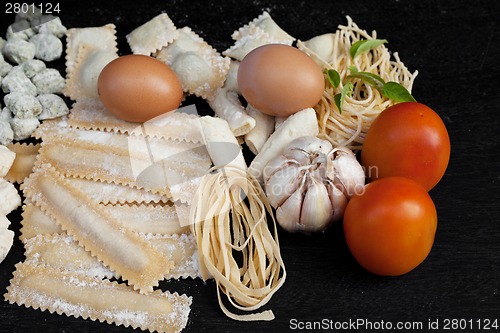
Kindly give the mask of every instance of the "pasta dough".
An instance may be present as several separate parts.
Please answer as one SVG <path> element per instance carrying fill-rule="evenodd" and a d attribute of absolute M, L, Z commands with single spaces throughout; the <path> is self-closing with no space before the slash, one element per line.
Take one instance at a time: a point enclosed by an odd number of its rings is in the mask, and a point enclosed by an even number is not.
<path fill-rule="evenodd" d="M 156 57 L 160 60 L 165 62 L 175 71 L 179 78 L 183 87 L 184 91 L 206 99 L 215 93 L 216 89 L 222 86 L 228 70 L 230 62 L 229 58 L 223 57 L 187 26 L 178 30 L 179 34 L 176 40 L 165 48 L 156 53 Z"/>
<path fill-rule="evenodd" d="M 163 254 L 152 248 L 149 244 L 132 232 L 121 227 L 120 223 L 96 203 L 88 199 L 85 195 L 69 185 L 54 169 L 47 167 L 40 168 L 24 182 L 23 189 L 25 196 L 38 206 L 60 225 L 62 229 L 75 238 L 81 246 L 95 256 L 133 286 L 135 290 L 139 290 L 143 293 L 150 292 L 169 271 L 173 267 L 173 263 L 165 258 Z M 59 200 L 64 196 L 64 201 Z"/>
<path fill-rule="evenodd" d="M 152 137 L 147 140 L 141 135 L 125 135 L 118 133 L 107 132 L 92 130 L 82 130 L 69 127 L 67 121 L 58 121 L 46 122 L 39 127 L 36 132 L 36 136 L 43 139 L 45 145 L 53 141 L 57 141 L 63 139 L 67 142 L 77 144 L 80 146 L 98 149 L 100 147 L 106 146 L 106 151 L 119 155 L 130 156 L 132 164 L 134 159 L 159 161 L 164 159 L 186 164 L 192 163 L 198 165 L 203 168 L 208 169 L 209 165 L 209 157 L 207 151 L 198 144 L 184 141 L 180 142 L 176 142 L 172 140 Z"/>
<path fill-rule="evenodd" d="M 99 204 L 100 208 L 119 223 L 122 227 L 135 232 L 144 234 L 169 235 L 182 234 L 188 232 L 190 228 L 181 226 L 176 212 L 177 208 L 172 204 L 168 205 L 158 205 L 154 206 L 141 204 L 139 205 L 109 205 Z M 60 226 L 37 206 L 30 202 L 23 206 L 23 216 L 20 240 L 24 242 L 28 239 L 40 235 L 59 234 L 63 232 Z"/>
<path fill-rule="evenodd" d="M 29 199 L 26 199 L 23 208 L 21 226 L 22 224 L 20 240 L 24 243 L 28 240 L 39 235 L 43 235 L 58 234 L 63 232 L 62 228 L 56 223 L 48 216 L 37 206 L 32 203 Z"/>
<path fill-rule="evenodd" d="M 256 125 L 250 132 L 245 135 L 245 142 L 249 148 L 251 152 L 257 155 L 262 149 L 265 143 L 268 139 L 275 129 L 275 117 L 266 114 L 254 108 L 252 105 L 248 104 L 246 109 L 248 113 L 255 121 Z"/>
<path fill-rule="evenodd" d="M 118 52 L 116 40 L 116 28 L 114 24 L 108 24 L 100 27 L 76 28 L 68 29 L 67 34 L 66 61 L 66 73 L 69 74 L 73 71 L 76 63 L 78 59 L 77 55 L 78 55 L 80 45 L 91 45 L 96 48 L 114 53 Z"/>
<path fill-rule="evenodd" d="M 67 35 L 66 62 L 66 71 L 67 77 L 66 86 L 63 92 L 64 94 L 74 100 L 89 98 L 98 98 L 97 89 L 97 79 L 100 72 L 104 66 L 112 60 L 118 57 L 118 52 L 116 40 L 116 30 L 114 24 L 108 24 L 100 27 L 80 28 L 73 28 L 68 30 Z"/>
<path fill-rule="evenodd" d="M 99 278 L 103 279 L 117 277 L 115 273 L 105 266 L 77 243 L 72 237 L 64 233 L 39 235 L 25 240 L 25 249 L 26 263 L 33 266 L 49 266 L 71 274 L 75 273 Z M 164 235 L 142 234 L 140 236 L 168 258 L 174 262 L 174 266 L 166 277 L 167 279 L 174 278 L 195 278 L 199 276 L 196 251 L 197 253 L 196 243 L 192 234 L 170 235 Z M 66 254 L 63 256 L 59 255 L 62 253 Z"/>
<path fill-rule="evenodd" d="M 167 14 L 161 13 L 149 21 L 138 27 L 125 37 L 133 53 L 136 54 L 149 55 L 166 46 L 172 42 L 178 36 L 178 32 L 175 26 Z"/>
<path fill-rule="evenodd" d="M 153 331 L 168 333 L 179 332 L 186 326 L 192 299 L 184 295 L 180 296 L 176 293 L 156 291 L 147 295 L 139 294 L 126 285 L 77 274 L 65 274 L 59 270 L 48 267 L 33 266 L 28 263 L 16 264 L 16 270 L 5 295 L 5 299 L 11 303 L 42 310 L 87 319 L 96 320 Z"/>
<path fill-rule="evenodd" d="M 190 217 L 192 231 L 196 238 L 199 251 L 199 261 L 202 278 L 206 279 L 211 276 L 215 279 L 220 307 L 227 316 L 233 319 L 246 321 L 253 320 L 271 320 L 275 317 L 271 311 L 241 315 L 237 315 L 227 309 L 223 302 L 221 292 L 225 294 L 229 302 L 234 308 L 245 311 L 254 311 L 265 305 L 285 281 L 286 273 L 280 252 L 276 226 L 270 204 L 256 179 L 247 173 L 244 159 L 240 149 L 236 157 L 228 160 L 227 155 L 221 155 L 217 149 L 211 149 L 222 143 L 239 147 L 237 141 L 224 120 L 204 116 L 202 120 L 206 143 L 217 172 L 204 176 L 193 201 Z M 274 230 L 268 229 L 267 214 L 273 217 L 272 225 Z M 235 259 L 235 251 L 242 257 L 242 263 Z"/>
<path fill-rule="evenodd" d="M 237 60 L 241 61 L 249 52 L 258 47 L 263 45 L 276 43 L 281 44 L 291 45 L 295 39 L 278 26 L 271 17 L 267 11 L 262 14 L 249 23 L 233 33 L 232 38 L 236 41 L 234 45 L 223 52 L 223 54 Z"/>
<path fill-rule="evenodd" d="M 208 103 L 216 115 L 228 122 L 231 130 L 235 136 L 245 135 L 254 128 L 256 123 L 254 119 L 247 114 L 239 99 L 239 94 L 240 94 L 237 81 L 237 74 L 239 66 L 239 62 L 231 61 L 230 67 L 223 87 L 219 87 L 216 91 L 215 94 L 208 99 Z"/>
<path fill-rule="evenodd" d="M 41 144 L 33 144 L 15 143 L 8 146 L 10 150 L 16 153 L 16 157 L 13 164 L 11 168 L 5 177 L 6 180 L 17 183 L 22 183 L 27 176 L 31 173 L 35 163 L 37 154 Z"/>
<path fill-rule="evenodd" d="M 149 192 L 143 189 L 140 189 L 124 185 L 95 180 L 71 177 L 67 177 L 66 180 L 73 186 L 84 193 L 90 198 L 96 202 L 113 205 L 118 204 L 146 203 L 153 204 L 165 204 L 170 202 L 171 196 L 161 195 L 161 194 Z"/>
<path fill-rule="evenodd" d="M 63 92 L 68 97 L 74 100 L 89 99 L 99 99 L 97 84 L 98 78 L 103 68 L 114 59 L 118 58 L 118 54 L 87 44 L 83 44 L 79 46 L 76 61 L 72 70 L 67 75 L 66 85 Z"/>
<path fill-rule="evenodd" d="M 153 137 L 198 143 L 202 142 L 200 127 L 196 116 L 185 112 L 171 112 L 153 119 L 140 126 L 136 123 L 127 122 L 117 118 L 107 111 L 102 103 L 96 100 L 85 100 L 76 102 L 73 107 L 69 116 L 68 123 L 71 127 L 90 130 L 110 131 L 120 133 L 142 135 L 148 137 Z"/>
<path fill-rule="evenodd" d="M 9 148 L 13 148 L 11 146 L 7 147 L 3 145 L 0 144 L 0 177 L 5 177 L 8 173 L 12 167 L 16 157 L 16 153 L 11 149 Z"/>

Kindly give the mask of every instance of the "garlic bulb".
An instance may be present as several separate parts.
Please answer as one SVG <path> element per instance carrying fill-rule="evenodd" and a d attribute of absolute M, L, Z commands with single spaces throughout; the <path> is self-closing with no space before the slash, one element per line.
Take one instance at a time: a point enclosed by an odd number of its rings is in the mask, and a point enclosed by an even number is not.
<path fill-rule="evenodd" d="M 331 222 L 341 219 L 348 201 L 352 195 L 363 190 L 365 182 L 365 174 L 352 151 L 344 147 L 333 148 L 330 142 L 311 136 L 305 136 L 293 140 L 282 154 L 269 161 L 264 170 L 265 189 L 270 203 L 276 210 L 276 216 L 279 223 L 285 230 L 292 232 L 312 232 L 325 230 Z"/>

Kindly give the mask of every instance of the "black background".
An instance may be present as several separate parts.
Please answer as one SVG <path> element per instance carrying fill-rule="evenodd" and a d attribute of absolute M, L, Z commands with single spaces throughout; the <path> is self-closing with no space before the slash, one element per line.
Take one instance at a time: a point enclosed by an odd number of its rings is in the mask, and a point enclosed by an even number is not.
<path fill-rule="evenodd" d="M 281 27 L 296 38 L 306 40 L 316 35 L 335 31 L 338 24 L 346 24 L 345 15 L 349 15 L 363 30 L 377 30 L 379 38 L 389 39 L 389 50 L 396 51 L 411 70 L 419 70 L 413 90 L 414 97 L 438 112 L 445 122 L 451 138 L 452 152 L 449 167 L 441 182 L 430 192 L 438 211 L 438 228 L 434 246 L 426 261 L 409 274 L 395 278 L 374 276 L 363 270 L 352 258 L 343 238 L 341 223 L 333 226 L 325 233 L 310 236 L 280 233 L 282 252 L 288 273 L 287 281 L 266 308 L 272 309 L 277 317 L 274 321 L 242 323 L 228 319 L 219 310 L 213 282 L 194 280 L 165 282 L 162 287 L 193 295 L 193 306 L 185 332 L 284 332 L 290 330 L 290 320 L 307 321 L 327 319 L 339 322 L 363 318 L 374 322 L 421 321 L 426 328 L 428 321 L 440 320 L 442 329 L 444 319 L 497 319 L 500 326 L 500 211 L 498 186 L 500 179 L 498 157 L 500 116 L 499 79 L 500 75 L 499 28 L 500 7 L 497 1 L 369 1 L 359 0 L 266 2 L 260 1 L 247 2 L 235 0 L 221 2 L 157 1 L 142 2 L 136 1 L 96 1 L 62 2 L 60 16 L 67 27 L 86 27 L 114 23 L 117 27 L 121 55 L 130 53 L 124 35 L 164 10 L 178 27 L 188 25 L 221 52 L 232 44 L 231 33 L 267 9 Z M 8 304 L 3 299 L 0 303 L 0 332 L 126 332 L 132 329 L 66 317 Z M 16 262 L 23 260 L 22 244 L 17 239 L 5 261 L 0 264 L 0 293 L 4 294 Z M 20 209 L 9 215 L 18 237 L 19 233 Z M 0 32 L 15 20 L 13 14 L 2 14 Z M 47 66 L 63 69 L 60 62 Z M 202 101 L 196 100 L 201 108 L 207 108 Z"/>

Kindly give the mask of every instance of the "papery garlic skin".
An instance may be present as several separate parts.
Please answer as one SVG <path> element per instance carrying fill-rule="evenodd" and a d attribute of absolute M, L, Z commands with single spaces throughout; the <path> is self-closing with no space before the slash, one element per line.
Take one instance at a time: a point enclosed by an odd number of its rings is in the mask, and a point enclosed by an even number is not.
<path fill-rule="evenodd" d="M 264 169 L 265 190 L 271 204 L 276 210 L 276 216 L 279 223 L 284 229 L 290 232 L 310 232 L 323 231 L 333 222 L 341 219 L 348 201 L 350 197 L 364 189 L 365 179 L 364 171 L 352 151 L 344 147 L 333 148 L 330 142 L 313 136 L 305 136 L 293 140 L 282 154 L 270 160 Z"/>

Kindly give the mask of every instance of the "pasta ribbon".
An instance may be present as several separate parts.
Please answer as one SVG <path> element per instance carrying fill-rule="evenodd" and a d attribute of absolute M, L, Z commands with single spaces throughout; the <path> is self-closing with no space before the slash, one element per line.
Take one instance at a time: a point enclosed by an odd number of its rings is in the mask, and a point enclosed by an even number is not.
<path fill-rule="evenodd" d="M 213 277 L 216 283 L 219 304 L 223 312 L 230 318 L 243 321 L 264 320 L 274 320 L 274 313 L 269 310 L 263 312 L 241 315 L 233 313 L 224 304 L 221 293 L 225 294 L 229 302 L 234 308 L 244 311 L 254 311 L 265 305 L 283 284 L 286 278 L 286 272 L 279 245 L 276 222 L 269 202 L 258 180 L 248 172 L 241 151 L 231 160 L 217 149 L 217 143 L 232 144 L 239 146 L 227 122 L 221 119 L 209 117 L 200 118 L 208 151 L 215 166 L 210 173 L 202 177 L 198 188 L 193 199 L 190 214 L 191 230 L 197 241 L 200 272 L 203 279 Z M 272 222 L 268 224 L 267 215 L 272 217 Z"/>

